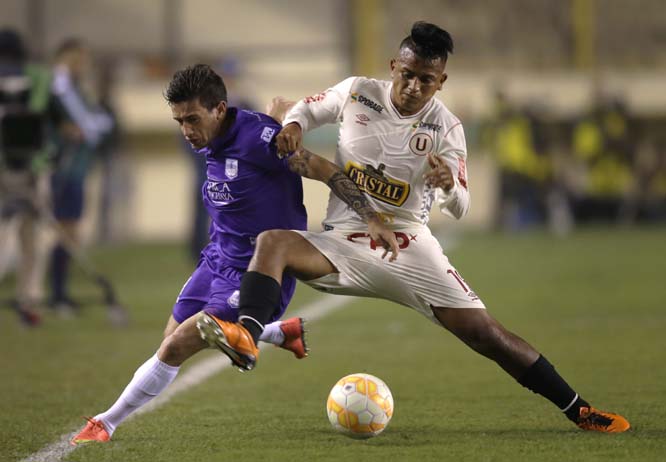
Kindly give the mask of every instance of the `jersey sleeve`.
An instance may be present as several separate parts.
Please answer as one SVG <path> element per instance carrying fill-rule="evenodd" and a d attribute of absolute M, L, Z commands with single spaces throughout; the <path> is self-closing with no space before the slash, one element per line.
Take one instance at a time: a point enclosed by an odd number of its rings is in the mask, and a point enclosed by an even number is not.
<path fill-rule="evenodd" d="M 441 212 L 454 218 L 459 219 L 466 215 L 470 207 L 471 199 L 468 188 L 468 183 L 466 163 L 467 155 L 464 131 L 461 123 L 457 123 L 445 133 L 443 142 L 437 155 L 444 159 L 451 170 L 454 178 L 455 186 L 448 191 L 438 189 L 437 198 L 437 203 Z"/>
<path fill-rule="evenodd" d="M 251 145 L 250 154 L 245 160 L 262 168 L 268 170 L 289 170 L 288 162 L 287 158 L 280 158 L 277 153 L 277 148 L 275 138 L 282 127 L 273 121 L 267 122 L 268 118 L 262 123 L 255 124 L 249 132 L 249 141 Z"/>
<path fill-rule="evenodd" d="M 319 94 L 307 97 L 297 102 L 287 114 L 283 122 L 284 127 L 290 123 L 294 122 L 299 124 L 304 132 L 309 131 L 328 123 L 335 123 L 340 119 L 344 106 L 349 97 L 352 86 L 357 77 L 350 77 Z"/>

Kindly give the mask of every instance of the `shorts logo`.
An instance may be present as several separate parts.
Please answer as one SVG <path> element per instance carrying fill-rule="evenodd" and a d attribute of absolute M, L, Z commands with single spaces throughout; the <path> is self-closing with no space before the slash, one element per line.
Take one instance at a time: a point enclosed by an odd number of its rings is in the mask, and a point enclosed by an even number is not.
<path fill-rule="evenodd" d="M 384 107 L 378 103 L 356 92 L 352 92 L 350 96 L 352 103 L 358 102 L 375 111 L 381 113 L 384 109 Z"/>
<path fill-rule="evenodd" d="M 228 306 L 236 310 L 239 306 L 239 290 L 235 290 L 229 297 L 227 300 Z"/>
<path fill-rule="evenodd" d="M 429 134 L 423 133 L 415 133 L 411 138 L 409 142 L 409 147 L 413 154 L 420 156 L 424 156 L 433 150 L 434 142 L 432 138 Z"/>
<path fill-rule="evenodd" d="M 275 129 L 270 127 L 264 127 L 264 128 L 261 135 L 261 139 L 267 143 L 270 143 L 275 133 Z"/>
<path fill-rule="evenodd" d="M 358 232 L 357 233 L 353 233 L 346 236 L 346 239 L 351 242 L 356 242 L 355 239 L 361 239 L 370 238 L 370 248 L 373 250 L 377 250 L 377 248 L 383 249 L 383 247 L 373 239 L 371 237 L 368 233 Z M 401 232 L 394 232 L 395 237 L 398 242 L 399 249 L 406 249 L 410 244 L 410 240 L 416 241 L 417 235 L 409 235 L 413 237 L 410 239 L 405 233 Z"/>
<path fill-rule="evenodd" d="M 351 161 L 345 165 L 345 172 L 359 188 L 362 191 L 374 198 L 386 203 L 399 207 L 403 205 L 409 195 L 410 187 L 409 183 L 388 177 L 383 172 L 385 165 L 381 163 L 377 169 L 367 163 L 366 167 Z"/>
<path fill-rule="evenodd" d="M 233 179 L 237 177 L 238 173 L 238 160 L 236 159 L 226 159 L 225 164 L 225 174 L 229 179 Z"/>

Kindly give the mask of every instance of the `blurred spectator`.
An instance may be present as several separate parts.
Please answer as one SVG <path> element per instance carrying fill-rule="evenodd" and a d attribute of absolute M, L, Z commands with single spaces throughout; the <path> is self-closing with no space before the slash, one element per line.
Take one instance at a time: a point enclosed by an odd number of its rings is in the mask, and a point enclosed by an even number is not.
<path fill-rule="evenodd" d="M 62 313 L 70 313 L 75 306 L 67 290 L 70 256 L 68 249 L 79 244 L 79 223 L 82 216 L 84 204 L 84 181 L 96 151 L 113 129 L 113 119 L 100 107 L 93 104 L 92 99 L 83 92 L 83 82 L 89 77 L 91 60 L 89 50 L 81 40 L 73 38 L 64 41 L 57 50 L 53 75 L 54 106 L 58 115 L 57 146 L 57 163 L 51 180 L 54 213 L 59 229 L 59 239 L 52 252 L 50 268 L 51 288 L 51 305 Z"/>
<path fill-rule="evenodd" d="M 37 229 L 41 206 L 46 202 L 45 169 L 48 152 L 46 138 L 50 77 L 47 68 L 29 62 L 22 38 L 14 30 L 4 29 L 0 31 L 0 244 L 6 244 L 14 221 L 17 227 L 20 253 L 17 263 L 15 305 L 25 325 L 37 325 L 40 319 L 35 309 L 39 295 L 39 279 Z M 7 259 L 7 249 L 1 249 L 0 258 Z"/>
<path fill-rule="evenodd" d="M 544 223 L 546 216 L 547 184 L 550 178 L 551 170 L 545 127 L 536 111 L 522 111 L 511 103 L 503 92 L 499 91 L 495 95 L 495 115 L 484 131 L 483 139 L 498 161 L 500 173 L 500 204 L 496 221 L 497 226 L 507 230 L 517 230 Z"/>
<path fill-rule="evenodd" d="M 615 221 L 619 219 L 623 203 L 630 199 L 631 186 L 633 182 L 635 161 L 634 151 L 635 139 L 627 109 L 623 101 L 617 98 L 598 97 L 594 107 L 574 125 L 572 143 L 573 155 L 577 168 L 586 173 L 582 191 L 575 191 L 572 197 L 573 210 L 577 221 L 582 222 L 597 220 Z"/>
<path fill-rule="evenodd" d="M 627 199 L 623 203 L 620 213 L 621 222 L 625 224 L 633 224 L 640 221 L 654 222 L 666 220 L 666 135 L 662 126 L 660 132 L 655 136 L 645 135 L 646 141 L 640 144 L 637 152 L 632 184 Z"/>

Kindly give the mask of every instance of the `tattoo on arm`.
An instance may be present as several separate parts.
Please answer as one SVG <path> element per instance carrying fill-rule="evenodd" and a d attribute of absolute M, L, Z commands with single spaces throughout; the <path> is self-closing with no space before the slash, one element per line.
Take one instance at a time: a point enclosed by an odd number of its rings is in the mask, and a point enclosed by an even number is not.
<path fill-rule="evenodd" d="M 288 164 L 291 171 L 304 177 L 325 181 L 332 191 L 358 214 L 363 221 L 367 223 L 371 219 L 377 217 L 377 213 L 373 208 L 363 193 L 353 181 L 340 170 L 328 161 L 324 161 L 314 154 L 303 148 L 289 157 Z M 329 169 L 322 170 L 322 163 L 331 165 L 331 169 L 336 169 L 327 180 L 326 178 L 330 173 Z"/>
<path fill-rule="evenodd" d="M 288 158 L 289 169 L 293 172 L 301 176 L 309 178 L 312 177 L 312 170 L 310 166 L 310 161 L 313 155 L 312 153 L 304 149 L 299 152 L 295 153 Z"/>
<path fill-rule="evenodd" d="M 362 218 L 364 222 L 368 222 L 368 220 L 377 216 L 377 212 L 373 208 L 363 193 L 353 181 L 341 171 L 336 171 L 330 178 L 327 183 L 333 192 L 342 200 L 347 204 Z"/>

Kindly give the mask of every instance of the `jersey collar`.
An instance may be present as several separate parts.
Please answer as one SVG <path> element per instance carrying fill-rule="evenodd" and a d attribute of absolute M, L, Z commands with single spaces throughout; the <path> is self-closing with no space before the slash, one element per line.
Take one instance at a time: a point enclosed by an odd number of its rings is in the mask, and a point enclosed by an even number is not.
<path fill-rule="evenodd" d="M 388 92 L 387 97 L 389 105 L 396 116 L 401 119 L 408 119 L 421 117 L 424 113 L 428 111 L 434 103 L 434 95 L 431 99 L 420 111 L 412 115 L 406 116 L 401 115 L 393 103 L 391 96 L 393 84 L 391 81 L 388 87 Z"/>

